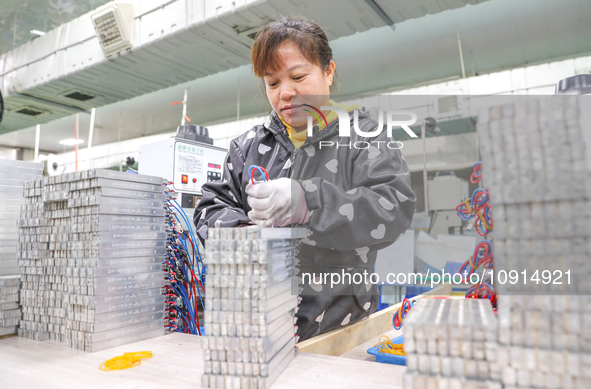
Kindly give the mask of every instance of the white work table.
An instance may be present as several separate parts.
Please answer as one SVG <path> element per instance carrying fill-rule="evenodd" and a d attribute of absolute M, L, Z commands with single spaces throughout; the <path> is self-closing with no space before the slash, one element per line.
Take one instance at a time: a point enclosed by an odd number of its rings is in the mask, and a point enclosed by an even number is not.
<path fill-rule="evenodd" d="M 46 341 L 35 341 L 16 337 L 0 338 L 0 388 L 111 388 L 155 388 L 172 387 L 176 389 L 189 388 L 200 388 L 203 361 L 200 337 L 191 335 L 175 333 L 94 353 L 88 353 L 71 349 L 65 346 Z M 360 359 L 365 357 L 364 351 L 369 347 L 364 344 L 339 357 L 300 352 L 274 384 L 273 388 L 296 388 L 300 389 L 327 388 L 401 388 L 405 367 L 378 363 Z M 99 365 L 109 359 L 127 352 L 143 351 L 150 350 L 153 354 L 152 358 L 143 360 L 140 366 L 120 371 L 100 371 Z M 368 359 L 374 358 L 367 355 Z"/>

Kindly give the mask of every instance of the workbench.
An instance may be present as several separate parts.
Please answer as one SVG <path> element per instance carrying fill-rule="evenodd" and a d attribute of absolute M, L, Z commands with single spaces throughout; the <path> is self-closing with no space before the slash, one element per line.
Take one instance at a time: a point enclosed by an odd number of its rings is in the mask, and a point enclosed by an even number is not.
<path fill-rule="evenodd" d="M 119 389 L 138 388 L 142 389 L 172 387 L 176 389 L 189 388 L 201 388 L 201 375 L 203 371 L 203 360 L 200 336 L 173 333 L 159 337 L 93 353 L 89 353 L 71 349 L 65 346 L 47 341 L 36 341 L 15 337 L 0 339 L 0 388 L 102 388 Z M 272 388 L 303 388 L 309 389 L 318 388 L 402 388 L 402 377 L 405 367 L 384 364 L 347 357 L 336 357 L 302 352 L 298 352 L 295 359 L 279 377 Z M 110 358 L 128 352 L 150 350 L 153 354 L 152 358 L 143 360 L 139 366 L 121 371 L 100 371 L 99 365 Z"/>
<path fill-rule="evenodd" d="M 0 388 L 33 388 L 37 389 L 68 388 L 100 388 L 119 389 L 138 388 L 145 389 L 172 386 L 176 389 L 199 388 L 204 365 L 200 336 L 176 333 L 166 335 L 93 353 L 78 351 L 50 341 L 34 341 L 13 336 L 0 339 Z M 401 304 L 396 304 L 361 321 L 299 343 L 296 357 L 273 384 L 273 389 L 317 389 L 402 388 L 403 377 L 406 367 L 375 362 L 375 358 L 366 352 L 376 344 L 380 336 L 385 334 L 392 339 L 403 334 L 392 327 L 392 317 Z M 119 371 L 99 371 L 99 365 L 109 359 L 127 352 L 133 352 L 151 350 L 154 357 L 142 360 L 141 366 Z M 450 285 L 444 285 L 415 298 L 443 295 L 449 296 L 451 289 Z"/>

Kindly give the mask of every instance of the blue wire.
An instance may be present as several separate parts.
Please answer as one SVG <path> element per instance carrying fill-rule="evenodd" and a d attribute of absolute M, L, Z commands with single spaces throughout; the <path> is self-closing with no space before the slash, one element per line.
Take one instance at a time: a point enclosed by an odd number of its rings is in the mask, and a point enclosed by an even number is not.
<path fill-rule="evenodd" d="M 198 261 L 197 266 L 197 271 L 200 277 L 203 277 L 203 274 Z M 197 256 L 201 262 L 204 267 L 204 265 L 202 261 L 200 253 L 197 245 Z M 182 225 L 182 224 L 176 215 L 175 213 L 175 217 L 178 223 Z M 193 240 L 194 237 L 195 238 L 191 230 L 190 229 L 190 234 Z M 177 234 L 177 236 L 178 236 L 180 237 L 181 236 Z M 185 246 L 184 246 L 186 250 L 187 247 Z M 188 250 L 185 251 L 189 252 L 188 251 Z"/>
<path fill-rule="evenodd" d="M 180 240 L 183 245 L 184 251 L 188 253 L 189 251 L 187 246 L 186 245 L 186 240 L 183 240 L 179 235 Z M 204 308 L 204 305 L 202 297 L 200 293 L 199 285 L 197 283 L 196 288 L 202 305 Z M 198 273 L 201 278 L 203 277 L 203 273 L 201 272 L 199 268 L 199 264 L 197 262 L 198 269 Z M 187 279 L 190 279 L 191 275 L 183 269 L 184 272 Z M 179 259 L 180 262 L 184 262 L 181 257 Z"/>
<path fill-rule="evenodd" d="M 488 195 L 483 196 L 482 200 L 479 203 L 475 204 L 475 199 L 480 192 L 485 192 L 485 190 L 480 188 L 477 188 L 473 193 L 470 200 L 471 206 L 473 209 L 481 206 L 488 201 Z"/>
<path fill-rule="evenodd" d="M 177 261 L 181 265 L 173 267 L 178 267 L 182 272 L 186 279 L 190 279 L 191 277 L 188 270 L 187 269 L 189 265 L 184 261 L 178 252 L 178 249 L 176 249 L 175 254 L 173 258 L 176 259 L 175 265 Z M 200 295 L 199 285 L 195 285 L 196 290 L 197 289 L 200 301 L 203 307 L 204 305 L 201 294 Z M 171 246 L 177 247 L 179 246 L 175 244 L 171 244 Z M 187 265 L 187 268 L 183 267 Z M 186 249 L 185 250 L 187 253 Z"/>
<path fill-rule="evenodd" d="M 252 174 L 252 171 L 256 169 L 261 174 L 263 182 L 267 182 L 266 176 L 264 172 L 260 166 L 255 165 L 251 165 L 249 168 L 248 172 L 249 180 Z"/>
<path fill-rule="evenodd" d="M 192 241 L 195 243 L 196 242 L 196 236 L 194 231 L 192 225 L 189 220 L 188 217 L 182 208 L 175 199 L 171 199 L 174 203 L 175 204 L 175 208 L 179 210 L 181 215 L 183 218 L 188 227 Z M 197 255 L 202 265 L 203 263 L 198 244 L 195 244 L 195 248 L 197 252 Z"/>
<path fill-rule="evenodd" d="M 175 199 L 171 199 L 174 203 L 176 208 L 180 211 L 180 213 L 188 227 L 191 238 L 194 246 L 193 248 L 194 252 L 196 249 L 198 259 L 197 268 L 197 272 L 202 281 L 204 274 L 204 264 L 199 250 L 198 243 L 195 236 L 192 226 L 188 219 L 188 217 L 182 208 Z M 202 297 L 199 289 L 199 285 L 196 285 L 197 290 L 202 306 L 204 306 Z M 199 265 L 199 261 L 203 267 L 203 271 Z M 186 245 L 185 247 L 185 251 L 188 252 Z"/>
<path fill-rule="evenodd" d="M 187 304 L 188 298 L 186 294 L 182 291 L 182 287 L 177 289 L 172 282 L 169 284 L 175 291 L 183 300 L 185 308 L 186 307 L 189 314 L 189 318 L 194 318 L 196 317 L 193 309 L 192 308 L 192 304 Z M 189 320 L 190 327 L 191 325 L 195 331 L 194 333 L 199 333 L 196 331 L 196 327 L 194 321 L 195 320 Z"/>
<path fill-rule="evenodd" d="M 182 310 L 182 309 L 175 305 L 172 305 L 177 311 L 180 315 L 182 315 L 185 320 L 189 326 L 189 327 L 191 326 L 190 323 L 192 323 L 192 322 Z M 190 332 L 194 330 L 191 328 L 188 329 Z"/>
<path fill-rule="evenodd" d="M 166 201 L 170 204 L 168 205 L 176 209 L 188 227 L 189 235 L 193 243 L 191 248 L 197 255 L 198 260 L 195 264 L 189 257 L 190 264 L 186 263 L 181 257 L 178 251 L 174 251 L 174 255 L 168 254 L 171 258 L 176 260 L 174 267 L 179 268 L 182 273 L 188 280 L 191 279 L 188 268 L 196 266 L 197 273 L 201 279 L 195 281 L 202 281 L 204 276 L 205 267 L 198 245 L 195 233 L 187 215 L 179 204 L 175 199 L 170 199 Z M 177 288 L 172 282 L 170 285 L 179 297 L 181 297 L 189 315 L 196 317 L 196 310 L 198 308 L 193 306 L 193 302 L 180 286 Z M 169 238 L 170 246 L 176 250 L 184 250 L 188 255 L 189 249 L 186 237 L 175 231 L 176 238 Z M 187 320 L 192 328 L 193 333 L 198 334 L 194 320 Z M 204 307 L 203 299 L 201 295 L 199 285 L 194 285 L 198 293 L 200 302 Z M 175 211 L 173 214 L 177 222 L 181 225 L 182 224 Z M 172 227 L 172 223 L 168 223 Z"/>

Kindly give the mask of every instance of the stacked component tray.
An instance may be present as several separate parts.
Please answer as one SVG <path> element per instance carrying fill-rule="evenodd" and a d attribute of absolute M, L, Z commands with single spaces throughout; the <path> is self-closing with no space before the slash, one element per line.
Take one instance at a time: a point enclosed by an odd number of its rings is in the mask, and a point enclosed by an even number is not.
<path fill-rule="evenodd" d="M 18 230 L 17 226 L 20 213 L 20 208 L 24 203 L 23 190 L 25 181 L 40 178 L 43 172 L 43 164 L 37 163 L 0 159 L 0 200 L 1 204 L 0 209 L 0 336 L 16 333 L 21 314 L 19 299 L 20 279 L 17 259 L 18 237 Z"/>
<path fill-rule="evenodd" d="M 404 348 L 407 355 L 407 371 L 405 375 L 405 389 L 439 388 L 490 389 L 501 388 L 499 372 L 496 364 L 497 332 L 497 322 L 489 300 L 469 299 L 429 299 L 425 298 L 417 301 L 404 321 Z"/>
<path fill-rule="evenodd" d="M 306 229 L 263 229 L 253 226 L 240 228 L 217 228 L 209 230 L 209 237 L 206 243 L 206 259 L 208 270 L 206 289 L 205 334 L 203 345 L 205 365 L 201 386 L 220 388 L 268 388 L 295 356 L 296 330 L 294 317 L 298 302 L 298 281 L 296 275 L 295 247 L 298 239 L 306 236 Z"/>
<path fill-rule="evenodd" d="M 162 178 L 103 170 L 90 170 L 46 178 L 25 184 L 25 195 L 27 202 L 23 207 L 20 224 L 20 266 L 23 283 L 21 297 L 24 312 L 18 335 L 32 339 L 54 339 L 74 348 L 91 352 L 163 334 L 164 302 L 162 291 L 164 280 L 162 269 L 167 234 L 165 229 Z"/>
<path fill-rule="evenodd" d="M 499 351 L 498 363 L 505 387 L 533 388 L 546 387 L 591 388 L 591 272 L 591 185 L 583 132 L 590 132 L 591 122 L 582 118 L 589 109 L 587 96 L 550 96 L 530 98 L 480 111 L 477 127 L 482 163 L 484 185 L 489 188 L 494 214 L 495 283 L 498 291 Z"/>

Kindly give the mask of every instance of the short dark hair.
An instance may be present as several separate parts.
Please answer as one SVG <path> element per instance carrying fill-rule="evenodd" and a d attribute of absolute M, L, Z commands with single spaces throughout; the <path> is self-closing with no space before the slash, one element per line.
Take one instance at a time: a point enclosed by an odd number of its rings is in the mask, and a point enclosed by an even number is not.
<path fill-rule="evenodd" d="M 329 45 L 327 37 L 321 28 L 315 23 L 300 17 L 283 17 L 278 21 L 272 22 L 262 27 L 256 34 L 251 51 L 252 62 L 255 75 L 261 78 L 270 70 L 275 71 L 281 65 L 277 56 L 275 55 L 278 48 L 283 42 L 290 41 L 296 44 L 306 59 L 313 63 L 319 65 L 324 71 L 328 68 L 332 59 L 332 50 Z"/>

